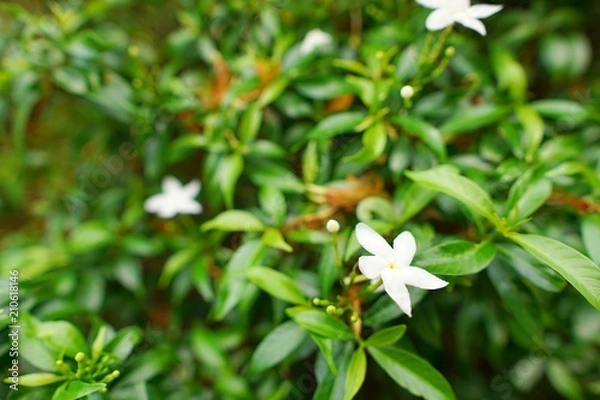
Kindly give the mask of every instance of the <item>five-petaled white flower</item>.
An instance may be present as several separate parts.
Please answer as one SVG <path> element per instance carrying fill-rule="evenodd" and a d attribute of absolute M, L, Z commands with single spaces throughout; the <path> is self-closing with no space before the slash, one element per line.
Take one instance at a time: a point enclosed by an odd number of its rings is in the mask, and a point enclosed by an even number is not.
<path fill-rule="evenodd" d="M 303 54 L 307 54 L 321 47 L 330 45 L 333 40 L 331 35 L 319 29 L 313 29 L 307 33 L 305 37 L 301 43 L 299 51 Z"/>
<path fill-rule="evenodd" d="M 195 179 L 183 187 L 178 180 L 171 176 L 166 176 L 162 182 L 162 193 L 154 195 L 147 199 L 144 204 L 144 208 L 147 212 L 156 214 L 162 218 L 171 218 L 178 214 L 198 214 L 202 212 L 202 206 L 194 199 L 198 194 L 201 188 L 200 182 Z"/>
<path fill-rule="evenodd" d="M 411 317 L 411 302 L 406 285 L 430 290 L 444 288 L 449 283 L 420 268 L 410 265 L 416 252 L 416 243 L 412 234 L 407 231 L 402 232 L 393 240 L 393 249 L 384 238 L 363 222 L 356 225 L 356 237 L 360 245 L 373 255 L 369 256 L 361 256 L 358 261 L 360 271 L 369 279 L 381 278 L 385 290 L 405 314 Z"/>
<path fill-rule="evenodd" d="M 483 23 L 479 19 L 487 18 L 501 10 L 504 7 L 500 5 L 480 4 L 471 6 L 470 0 L 417 0 L 418 3 L 426 7 L 434 9 L 434 11 L 427 17 L 426 24 L 427 29 L 434 31 L 444 28 L 456 22 L 466 27 L 474 30 L 484 36 L 486 35 L 486 29 Z"/>

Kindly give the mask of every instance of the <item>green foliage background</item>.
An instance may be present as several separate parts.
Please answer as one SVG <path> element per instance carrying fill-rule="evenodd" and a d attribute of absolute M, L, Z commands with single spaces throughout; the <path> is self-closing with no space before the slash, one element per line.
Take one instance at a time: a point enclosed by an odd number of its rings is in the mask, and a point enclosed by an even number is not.
<path fill-rule="evenodd" d="M 0 269 L 3 338 L 9 334 L 9 271 L 18 271 L 21 385 L 18 393 L 3 385 L 0 395 L 12 399 L 342 399 L 358 389 L 356 398 L 499 399 L 567 398 L 588 400 L 600 395 L 600 67 L 598 59 L 600 3 L 594 0 L 507 1 L 500 13 L 483 21 L 489 33 L 485 38 L 460 26 L 444 33 L 427 34 L 424 23 L 429 11 L 411 0 L 353 1 L 94 0 L 90 1 L 11 1 L 0 3 Z M 332 217 L 343 226 L 337 237 L 345 274 L 350 274 L 361 252 L 352 232 L 357 222 L 365 222 L 389 239 L 409 229 L 420 244 L 414 263 L 452 282 L 446 290 L 412 293 L 415 315 L 408 319 L 386 295 L 365 292 L 365 283 L 339 283 L 332 237 L 323 226 Z M 162 220 L 143 211 L 143 201 L 159 191 L 164 176 L 173 175 L 185 183 L 200 178 L 203 214 Z M 314 27 L 332 34 L 333 43 L 305 55 L 298 45 Z M 10 343 L 3 340 L 0 353 L 3 372 L 11 366 Z M 399 90 L 408 83 L 417 90 L 411 99 L 402 99 Z M 331 316 L 324 311 L 330 302 L 342 311 Z"/>

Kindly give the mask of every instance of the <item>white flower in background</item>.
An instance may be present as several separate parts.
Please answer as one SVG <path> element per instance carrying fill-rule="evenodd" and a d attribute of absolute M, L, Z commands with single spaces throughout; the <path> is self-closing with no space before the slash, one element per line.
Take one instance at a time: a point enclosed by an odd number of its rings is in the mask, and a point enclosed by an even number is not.
<path fill-rule="evenodd" d="M 200 181 L 194 180 L 184 186 L 175 178 L 171 176 L 166 176 L 162 182 L 162 193 L 154 195 L 147 199 L 144 204 L 144 208 L 147 212 L 156 214 L 162 218 L 171 218 L 178 214 L 198 214 L 202 212 L 202 206 L 194 199 L 198 194 L 201 188 Z"/>
<path fill-rule="evenodd" d="M 470 0 L 417 0 L 417 3 L 434 10 L 428 17 L 426 21 L 427 30 L 434 31 L 442 29 L 456 22 L 479 33 L 484 36 L 486 35 L 486 29 L 483 23 L 479 19 L 487 18 L 501 10 L 504 7 L 500 5 L 480 4 L 471 6 Z"/>
<path fill-rule="evenodd" d="M 333 42 L 332 36 L 325 32 L 319 29 L 313 29 L 307 33 L 300 45 L 300 53 L 307 54 L 321 47 L 329 45 Z"/>
<path fill-rule="evenodd" d="M 405 314 L 411 317 L 411 302 L 407 285 L 429 290 L 444 288 L 448 283 L 423 269 L 410 265 L 416 252 L 416 243 L 412 234 L 407 231 L 402 232 L 393 240 L 393 249 L 384 238 L 363 222 L 356 225 L 356 237 L 360 245 L 373 255 L 360 257 L 358 262 L 361 273 L 369 279 L 381 278 L 385 290 Z"/>

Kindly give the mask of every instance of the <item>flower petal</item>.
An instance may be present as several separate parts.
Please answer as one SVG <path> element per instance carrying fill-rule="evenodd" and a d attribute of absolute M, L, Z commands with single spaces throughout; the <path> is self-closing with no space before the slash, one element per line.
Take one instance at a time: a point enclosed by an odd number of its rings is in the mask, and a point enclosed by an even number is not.
<path fill-rule="evenodd" d="M 461 13 L 456 17 L 456 21 L 466 27 L 474 30 L 484 36 L 486 35 L 486 29 L 483 23 L 477 19 L 469 16 L 467 13 Z"/>
<path fill-rule="evenodd" d="M 452 14 L 448 10 L 441 8 L 434 11 L 427 17 L 426 22 L 426 28 L 431 31 L 436 31 L 444 28 L 454 23 L 454 19 Z"/>
<path fill-rule="evenodd" d="M 153 213 L 158 213 L 162 207 L 164 203 L 164 196 L 161 194 L 157 194 L 152 196 L 145 200 L 144 205 L 144 209 L 146 212 Z"/>
<path fill-rule="evenodd" d="M 406 268 L 397 268 L 398 274 L 403 282 L 407 285 L 429 290 L 438 289 L 442 288 L 448 285 L 449 283 L 439 278 L 427 271 L 421 268 L 411 266 Z"/>
<path fill-rule="evenodd" d="M 162 192 L 165 193 L 171 193 L 176 192 L 180 190 L 181 186 L 180 182 L 174 177 L 172 176 L 168 176 L 163 179 L 162 184 Z"/>
<path fill-rule="evenodd" d="M 202 205 L 197 202 L 193 200 L 185 200 L 187 201 L 182 201 L 178 204 L 177 208 L 177 212 L 183 214 L 200 214 L 203 210 Z"/>
<path fill-rule="evenodd" d="M 474 5 L 468 8 L 466 12 L 470 17 L 479 19 L 486 18 L 500 11 L 504 7 L 500 5 L 478 4 L 480 5 Z"/>
<path fill-rule="evenodd" d="M 370 253 L 381 257 L 390 262 L 394 261 L 394 253 L 391 247 L 384 238 L 363 222 L 356 224 L 355 232 L 357 240 L 362 247 Z"/>
<path fill-rule="evenodd" d="M 398 269 L 393 270 L 391 269 L 385 269 L 381 274 L 382 279 L 385 290 L 404 313 L 410 317 L 412 316 L 411 312 L 412 312 L 411 302 L 408 290 L 401 278 L 397 273 Z"/>
<path fill-rule="evenodd" d="M 434 9 L 438 8 L 442 8 L 447 2 L 447 0 L 416 0 L 418 4 L 419 4 L 425 7 Z"/>
<path fill-rule="evenodd" d="M 397 267 L 408 267 L 412 261 L 415 255 L 417 249 L 416 244 L 414 237 L 409 231 L 403 231 L 393 240 L 394 257 Z"/>
<path fill-rule="evenodd" d="M 377 256 L 360 256 L 358 262 L 359 268 L 362 274 L 366 276 L 369 279 L 374 279 L 380 276 L 381 273 L 388 265 L 387 261 L 381 257 Z"/>
<path fill-rule="evenodd" d="M 200 191 L 201 189 L 201 183 L 197 180 L 193 180 L 186 185 L 184 185 L 181 189 L 181 193 L 187 197 L 192 199 L 196 197 Z"/>

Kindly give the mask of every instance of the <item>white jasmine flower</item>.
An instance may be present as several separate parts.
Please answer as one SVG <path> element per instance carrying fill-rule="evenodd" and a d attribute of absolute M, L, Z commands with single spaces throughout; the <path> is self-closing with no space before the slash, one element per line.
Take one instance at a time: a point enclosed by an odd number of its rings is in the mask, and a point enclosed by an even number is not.
<path fill-rule="evenodd" d="M 360 245 L 373 255 L 359 257 L 359 270 L 369 279 L 381 278 L 385 290 L 405 314 L 411 317 L 411 302 L 407 285 L 429 290 L 444 288 L 448 283 L 423 269 L 410 265 L 416 252 L 416 243 L 412 234 L 407 231 L 401 233 L 393 240 L 393 249 L 384 238 L 363 222 L 356 225 L 356 237 Z"/>
<path fill-rule="evenodd" d="M 166 176 L 162 182 L 162 193 L 154 195 L 147 199 L 144 204 L 144 208 L 147 212 L 156 214 L 162 218 L 171 218 L 178 214 L 198 214 L 202 212 L 202 206 L 194 199 L 198 194 L 201 188 L 201 183 L 195 179 L 183 187 L 178 180 L 171 176 Z"/>
<path fill-rule="evenodd" d="M 313 29 L 307 33 L 300 45 L 300 53 L 307 54 L 321 47 L 331 44 L 333 40 L 331 35 L 319 29 Z"/>
<path fill-rule="evenodd" d="M 486 29 L 483 23 L 479 19 L 487 18 L 501 10 L 504 7 L 500 5 L 480 4 L 471 6 L 470 0 L 417 0 L 417 3 L 434 10 L 428 17 L 426 21 L 426 26 L 428 30 L 434 31 L 442 29 L 456 22 L 485 36 L 486 34 Z"/>

